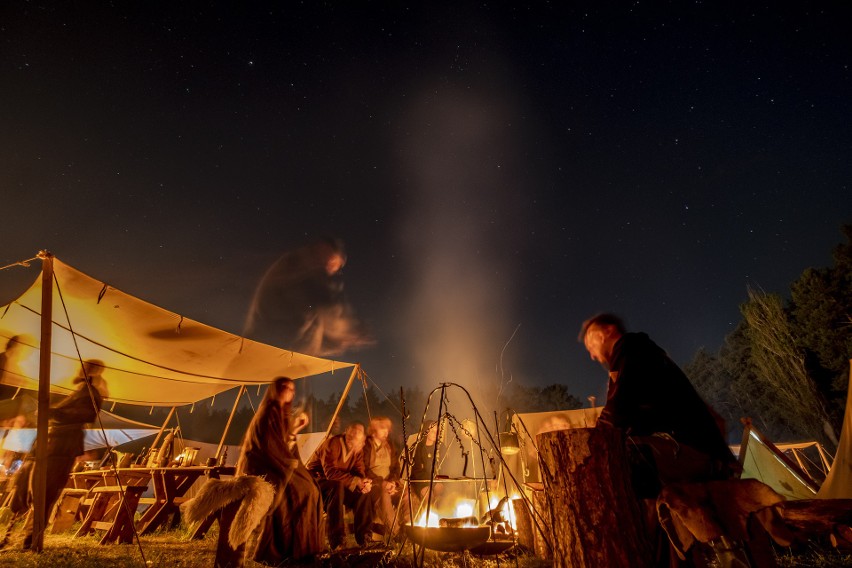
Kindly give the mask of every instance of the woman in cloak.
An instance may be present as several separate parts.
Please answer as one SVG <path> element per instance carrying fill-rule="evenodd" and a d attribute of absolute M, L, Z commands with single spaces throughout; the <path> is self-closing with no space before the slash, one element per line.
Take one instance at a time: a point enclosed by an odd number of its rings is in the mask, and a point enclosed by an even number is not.
<path fill-rule="evenodd" d="M 308 424 L 307 416 L 303 413 L 294 419 L 291 418 L 292 404 L 295 394 L 294 380 L 286 377 L 278 377 L 270 385 L 260 406 L 246 433 L 237 467 L 237 475 L 254 475 L 263 477 L 275 487 L 274 501 L 262 523 L 254 557 L 257 562 L 276 566 L 287 560 L 308 559 L 324 550 L 325 541 L 321 522 L 323 514 L 322 498 L 319 489 L 300 458 L 296 444 L 296 433 Z"/>

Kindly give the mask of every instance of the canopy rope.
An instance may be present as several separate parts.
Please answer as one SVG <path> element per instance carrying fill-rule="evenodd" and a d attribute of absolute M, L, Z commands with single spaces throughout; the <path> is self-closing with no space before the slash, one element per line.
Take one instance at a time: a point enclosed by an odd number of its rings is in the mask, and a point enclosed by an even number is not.
<path fill-rule="evenodd" d="M 95 400 L 92 382 L 88 374 L 88 370 L 83 360 L 77 340 L 77 336 L 73 330 L 68 311 L 58 279 L 55 273 L 53 274 L 54 282 L 68 325 L 68 329 L 71 333 L 76 353 L 84 375 L 88 393 L 93 407 L 95 411 L 98 424 L 103 438 L 107 453 L 109 457 L 107 461 L 115 474 L 116 482 L 123 494 L 125 487 L 117 470 L 119 465 L 116 462 L 114 450 L 109 441 L 106 434 L 106 430 L 103 424 L 100 413 L 100 409 Z M 131 523 L 134 536 L 144 566 L 147 566 L 147 562 L 140 538 L 136 528 L 135 523 Z M 126 501 L 122 499 L 126 514 L 133 520 L 135 511 L 131 511 Z"/>
<path fill-rule="evenodd" d="M 402 410 L 396 405 L 389 395 L 384 392 L 374 380 L 362 369 L 363 378 L 369 380 L 373 387 L 376 388 L 394 409 L 398 413 L 402 416 L 403 414 Z"/>
<path fill-rule="evenodd" d="M 0 267 L 0 270 L 4 270 L 10 268 L 18 266 L 26 267 L 30 267 L 29 263 L 41 259 L 37 256 L 26 260 L 19 261 L 6 266 Z"/>

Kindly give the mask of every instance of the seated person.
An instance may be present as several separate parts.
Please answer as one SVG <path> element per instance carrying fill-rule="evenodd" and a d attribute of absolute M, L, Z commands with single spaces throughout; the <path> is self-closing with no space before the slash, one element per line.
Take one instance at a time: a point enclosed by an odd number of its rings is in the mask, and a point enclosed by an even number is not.
<path fill-rule="evenodd" d="M 398 531 L 398 525 L 394 522 L 395 510 L 393 503 L 393 497 L 397 495 L 399 490 L 400 466 L 397 458 L 398 454 L 392 443 L 389 439 L 392 423 L 389 418 L 382 416 L 376 416 L 370 421 L 369 432 L 364 450 L 364 460 L 367 475 L 372 481 L 372 487 L 370 495 L 375 516 L 374 531 L 380 534 L 394 536 Z"/>
<path fill-rule="evenodd" d="M 704 402 L 680 368 L 645 333 L 628 333 L 622 321 L 612 314 L 601 314 L 584 322 L 579 337 L 594 360 L 599 362 L 609 371 L 609 385 L 606 404 L 598 421 L 598 427 L 613 427 L 622 429 L 631 439 L 630 449 L 638 449 L 639 454 L 634 456 L 633 483 L 638 497 L 655 499 L 663 483 L 674 481 L 698 482 L 730 478 L 736 470 L 736 461 L 724 438 L 714 411 Z"/>
<path fill-rule="evenodd" d="M 371 538 L 372 508 L 369 494 L 372 488 L 372 482 L 366 473 L 363 457 L 363 448 L 366 440 L 364 424 L 355 422 L 348 425 L 344 433 L 328 438 L 319 446 L 306 466 L 320 487 L 328 519 L 328 533 L 329 543 L 332 549 L 340 547 L 343 543 L 345 532 L 344 519 L 345 507 L 352 509 L 354 514 L 355 538 L 358 545 L 364 546 Z"/>
<path fill-rule="evenodd" d="M 413 453 L 412 460 L 411 469 L 409 477 L 411 486 L 414 490 L 414 494 L 421 498 L 425 496 L 432 478 L 433 464 L 440 465 L 440 458 L 436 458 L 437 436 L 438 426 L 437 422 L 431 420 L 424 423 L 419 441 Z"/>

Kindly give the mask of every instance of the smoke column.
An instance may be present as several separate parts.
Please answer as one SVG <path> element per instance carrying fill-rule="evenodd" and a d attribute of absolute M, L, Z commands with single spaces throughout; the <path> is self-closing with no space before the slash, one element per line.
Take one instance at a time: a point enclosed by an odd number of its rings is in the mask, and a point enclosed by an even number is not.
<path fill-rule="evenodd" d="M 495 370 L 501 350 L 517 324 L 513 315 L 522 239 L 519 227 L 524 226 L 524 190 L 518 177 L 518 131 L 511 123 L 518 120 L 508 103 L 488 93 L 480 94 L 444 89 L 428 89 L 405 110 L 403 130 L 396 142 L 403 179 L 402 202 L 404 206 L 399 233 L 408 271 L 409 309 L 399 314 L 398 329 L 405 329 L 407 344 L 417 364 L 414 376 L 405 378 L 407 385 L 417 383 L 427 392 L 446 381 L 460 383 L 471 392 L 487 421 L 491 417 L 501 378 Z"/>

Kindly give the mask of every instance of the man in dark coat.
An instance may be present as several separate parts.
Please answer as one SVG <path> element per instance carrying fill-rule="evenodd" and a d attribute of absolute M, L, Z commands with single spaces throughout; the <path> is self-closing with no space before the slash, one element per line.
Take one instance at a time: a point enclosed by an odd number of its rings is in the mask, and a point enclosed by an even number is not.
<path fill-rule="evenodd" d="M 73 381 L 78 385 L 77 390 L 50 409 L 50 427 L 48 432 L 46 474 L 47 479 L 45 497 L 45 522 L 67 481 L 77 457 L 84 453 L 84 429 L 86 424 L 96 421 L 103 399 L 108 396 L 106 383 L 101 375 L 104 367 L 102 362 L 97 360 L 88 360 L 83 364 L 80 374 Z M 28 549 L 32 546 L 34 514 L 32 503 L 33 481 L 42 464 L 35 463 L 31 473 L 29 490 L 30 512 L 25 525 L 24 549 Z"/>
<path fill-rule="evenodd" d="M 345 533 L 344 519 L 345 507 L 353 509 L 355 537 L 357 544 L 364 547 L 371 539 L 371 527 L 373 512 L 369 495 L 372 488 L 372 482 L 366 473 L 363 456 L 366 435 L 363 424 L 355 422 L 349 425 L 344 433 L 326 439 L 315 452 L 306 466 L 316 480 L 322 494 L 328 519 L 328 527 L 327 532 L 331 549 L 337 548 L 343 544 Z"/>
<path fill-rule="evenodd" d="M 584 322 L 579 339 L 583 342 L 591 357 L 609 370 L 609 384 L 606 404 L 599 419 L 598 425 L 621 428 L 632 442 L 631 448 L 638 448 L 639 455 L 635 456 L 633 478 L 638 497 L 655 497 L 662 483 L 673 481 L 704 481 L 729 478 L 737 463 L 723 436 L 717 415 L 701 398 L 680 368 L 645 333 L 628 333 L 622 321 L 612 314 L 601 314 Z"/>

